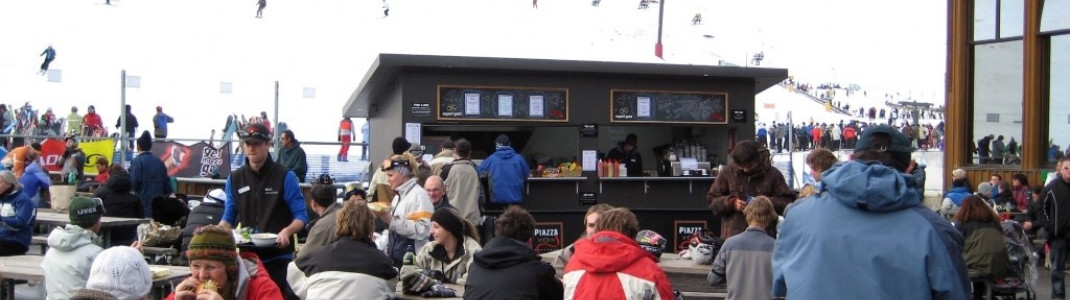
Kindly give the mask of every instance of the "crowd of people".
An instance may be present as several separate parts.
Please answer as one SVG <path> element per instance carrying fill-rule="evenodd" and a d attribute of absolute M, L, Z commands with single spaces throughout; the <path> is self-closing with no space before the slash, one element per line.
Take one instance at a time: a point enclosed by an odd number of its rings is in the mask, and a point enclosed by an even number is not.
<path fill-rule="evenodd" d="M 756 132 L 756 141 L 766 147 L 779 153 L 786 151 L 807 151 L 821 148 L 833 150 L 852 149 L 863 132 L 868 128 L 875 127 L 880 124 L 850 121 L 846 123 L 842 120 L 837 123 L 819 123 L 811 122 L 791 125 L 787 123 L 773 123 L 770 127 L 763 123 L 758 124 Z M 936 149 L 940 150 L 944 149 L 944 123 L 940 122 L 935 126 L 924 124 L 914 124 L 904 123 L 892 126 L 909 138 L 912 147 L 922 150 Z"/>
<path fill-rule="evenodd" d="M 308 202 L 298 185 L 304 179 L 287 164 L 299 144 L 292 131 L 285 130 L 277 163 L 270 153 L 272 131 L 257 121 L 239 128 L 245 165 L 231 174 L 223 189 L 212 191 L 188 213 L 180 262 L 189 266 L 192 275 L 178 284 L 169 299 L 314 299 L 364 295 L 374 298 L 392 297 L 396 291 L 428 297 L 457 296 L 456 286 L 464 286 L 464 297 L 478 299 L 624 298 L 646 294 L 669 300 L 677 297 L 658 260 L 666 242 L 659 234 L 641 228 L 637 216 L 626 207 L 592 205 L 583 219 L 587 230 L 580 239 L 560 251 L 561 275 L 531 247 L 535 218 L 519 206 L 529 168 L 504 134 L 495 139 L 495 152 L 480 164 L 471 161 L 472 144 L 463 138 L 446 142 L 430 161 L 421 159 L 426 148 L 397 136 L 391 144 L 391 155 L 378 164 L 368 191 L 351 185 L 339 196 L 329 175 L 316 178 Z M 1008 183 L 996 175 L 972 192 L 961 170 L 955 170 L 953 188 L 939 212 L 923 208 L 922 201 L 924 170 L 909 158 L 918 141 L 902 129 L 884 125 L 861 126 L 852 142 L 835 145 L 855 150 L 850 160 L 841 162 L 820 142 L 806 159 L 817 182 L 798 191 L 789 188 L 762 142 L 740 141 L 731 149 L 731 163 L 721 170 L 706 196 L 712 215 L 720 218 L 720 248 L 712 254 L 709 284 L 727 283 L 728 299 L 814 298 L 917 299 L 963 299 L 980 293 L 987 279 L 1009 274 L 1000 234 L 998 209 L 1024 212 L 1021 226 L 1026 230 L 1044 229 L 1051 245 L 1053 295 L 1061 297 L 1068 222 L 1054 216 L 1066 215 L 1070 193 L 1070 161 L 1062 159 L 1057 179 L 1034 191 L 1020 173 Z M 174 196 L 160 160 L 151 154 L 152 135 L 144 130 L 135 143 L 140 152 L 128 169 L 95 161 L 104 178 L 92 197 L 75 197 L 69 206 L 69 224 L 50 232 L 44 268 L 49 299 L 86 299 L 85 294 L 143 299 L 151 286 L 151 274 L 123 272 L 120 285 L 95 280 L 118 260 L 144 262 L 136 233 L 118 229 L 112 238 L 116 246 L 106 250 L 100 246 L 101 216 L 161 219 L 154 200 Z M 35 200 L 21 180 L 33 176 L 35 144 L 12 150 L 11 170 L 0 171 L 0 213 L 6 226 L 0 227 L 0 256 L 27 254 L 38 207 L 48 200 Z M 240 224 L 255 232 L 276 233 L 273 247 L 247 247 L 231 233 Z M 504 213 L 489 219 L 483 211 L 497 205 Z M 488 190 L 480 180 L 481 174 L 490 174 Z M 298 236 L 308 236 L 300 250 L 295 246 Z M 128 263 L 117 267 L 138 268 Z"/>

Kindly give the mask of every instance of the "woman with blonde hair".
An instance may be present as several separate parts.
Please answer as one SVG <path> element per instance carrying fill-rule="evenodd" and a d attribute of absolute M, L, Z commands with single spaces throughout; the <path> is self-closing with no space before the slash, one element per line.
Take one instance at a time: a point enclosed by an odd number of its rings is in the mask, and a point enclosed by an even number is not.
<path fill-rule="evenodd" d="M 375 217 L 365 201 L 346 201 L 338 211 L 333 234 L 339 239 L 298 258 L 295 262 L 290 264 L 287 280 L 297 295 L 303 299 L 337 299 L 351 297 L 356 294 L 368 299 L 389 299 L 395 297 L 395 288 L 397 284 L 398 274 L 391 264 L 391 259 L 384 253 L 376 248 L 372 240 Z"/>
<path fill-rule="evenodd" d="M 403 257 L 407 250 L 421 249 L 428 241 L 431 229 L 431 218 L 434 208 L 429 196 L 425 190 L 417 184 L 416 169 L 417 163 L 411 154 L 404 153 L 399 155 L 393 155 L 383 163 L 380 169 L 386 174 L 390 187 L 395 193 L 388 208 L 374 211 L 382 222 L 388 225 L 387 247 L 386 252 L 392 260 L 395 267 L 401 268 Z"/>

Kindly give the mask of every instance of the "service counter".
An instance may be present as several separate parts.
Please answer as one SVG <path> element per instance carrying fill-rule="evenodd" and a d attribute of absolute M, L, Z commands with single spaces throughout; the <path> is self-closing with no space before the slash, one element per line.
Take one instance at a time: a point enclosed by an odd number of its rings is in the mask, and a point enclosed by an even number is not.
<path fill-rule="evenodd" d="M 521 205 L 532 214 L 539 224 L 538 228 L 560 229 L 537 232 L 536 239 L 544 238 L 548 244 L 560 240 L 562 245 L 566 245 L 577 239 L 584 230 L 583 218 L 591 204 L 603 203 L 619 207 L 628 207 L 639 219 L 641 228 L 653 230 L 679 246 L 697 228 L 707 228 L 719 233 L 719 220 L 712 215 L 707 207 L 706 195 L 715 178 L 711 177 L 612 177 L 582 176 L 577 177 L 542 178 L 538 177 L 528 178 L 525 184 L 525 202 Z M 553 232 L 559 233 L 556 237 L 538 235 Z M 497 215 L 500 210 L 488 210 L 486 214 Z M 556 247 L 548 246 L 544 249 L 552 249 Z M 676 246 L 668 251 L 675 252 Z"/>

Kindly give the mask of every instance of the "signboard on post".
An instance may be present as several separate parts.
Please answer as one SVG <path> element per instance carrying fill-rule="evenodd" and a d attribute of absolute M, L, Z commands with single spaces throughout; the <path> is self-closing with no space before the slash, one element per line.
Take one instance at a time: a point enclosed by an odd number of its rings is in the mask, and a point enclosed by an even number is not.
<path fill-rule="evenodd" d="M 466 86 L 438 85 L 438 120 L 489 121 L 498 121 L 569 122 L 569 103 L 568 88 L 530 87 L 480 86 Z"/>
<path fill-rule="evenodd" d="M 708 227 L 708 223 L 704 220 L 680 220 L 678 221 L 674 221 L 673 229 L 674 233 L 675 251 L 678 252 L 683 249 L 687 249 L 690 244 L 690 237 L 696 232 L 700 232 Z"/>
<path fill-rule="evenodd" d="M 610 100 L 610 122 L 615 123 L 661 123 L 665 122 L 678 123 L 713 124 L 728 124 L 727 112 L 728 102 L 728 94 L 721 92 L 667 91 L 643 90 L 612 90 Z"/>
<path fill-rule="evenodd" d="M 533 249 L 540 254 L 559 250 L 563 248 L 563 222 L 544 222 L 546 223 L 535 222 L 535 231 L 531 241 Z"/>

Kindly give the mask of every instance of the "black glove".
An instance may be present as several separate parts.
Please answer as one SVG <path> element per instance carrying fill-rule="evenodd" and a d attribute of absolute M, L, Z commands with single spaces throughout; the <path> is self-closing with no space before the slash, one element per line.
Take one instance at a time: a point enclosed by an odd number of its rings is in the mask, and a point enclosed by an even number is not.
<path fill-rule="evenodd" d="M 431 287 L 431 289 L 420 294 L 421 297 L 430 298 L 445 298 L 456 297 L 456 291 L 449 287 L 445 285 L 441 284 L 436 284 Z"/>
<path fill-rule="evenodd" d="M 441 282 L 430 277 L 420 272 L 414 272 L 401 277 L 402 281 L 403 293 L 407 295 L 417 295 L 430 290 L 432 286 L 441 284 Z"/>

